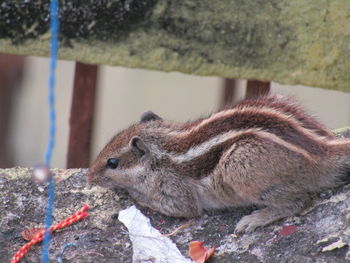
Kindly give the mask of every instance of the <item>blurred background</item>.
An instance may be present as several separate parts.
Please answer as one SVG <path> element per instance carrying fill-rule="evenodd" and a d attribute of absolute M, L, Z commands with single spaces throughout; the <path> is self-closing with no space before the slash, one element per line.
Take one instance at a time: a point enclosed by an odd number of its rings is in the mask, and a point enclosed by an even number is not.
<path fill-rule="evenodd" d="M 208 114 L 219 109 L 222 103 L 224 81 L 222 78 L 193 76 L 179 73 L 169 73 L 104 66 L 99 66 L 97 89 L 97 101 L 95 113 L 91 159 L 92 161 L 101 149 L 115 133 L 137 121 L 144 110 L 151 110 L 164 118 L 179 121 L 189 121 Z M 24 61 L 24 70 L 17 72 L 15 78 L 22 79 L 11 86 L 11 91 L 5 90 L 6 82 L 0 74 L 0 88 L 1 118 L 0 123 L 2 138 L 0 161 L 0 167 L 19 166 L 29 167 L 42 162 L 48 138 L 48 110 L 47 97 L 49 69 L 49 62 L 48 58 L 26 57 Z M 350 94 L 335 91 L 299 86 L 289 86 L 271 83 L 271 92 L 293 96 L 297 98 L 306 109 L 328 127 L 332 129 L 348 126 L 350 122 Z M 75 62 L 59 61 L 57 68 L 56 98 L 57 120 L 57 134 L 52 167 L 65 168 L 69 133 L 69 118 L 73 88 L 73 83 Z M 234 100 L 244 99 L 245 93 L 246 81 L 239 79 Z M 3 58 L 0 64 L 0 71 L 9 66 Z M 12 94 L 10 99 L 4 97 L 5 92 Z M 24 58 L 19 57 L 20 61 Z"/>

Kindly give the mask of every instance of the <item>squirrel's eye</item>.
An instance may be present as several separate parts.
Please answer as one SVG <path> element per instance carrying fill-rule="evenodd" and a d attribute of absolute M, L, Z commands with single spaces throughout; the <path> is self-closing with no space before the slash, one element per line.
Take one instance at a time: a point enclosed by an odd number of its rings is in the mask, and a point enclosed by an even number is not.
<path fill-rule="evenodd" d="M 115 158 L 111 158 L 107 160 L 107 167 L 112 169 L 116 169 L 118 166 L 119 160 Z"/>

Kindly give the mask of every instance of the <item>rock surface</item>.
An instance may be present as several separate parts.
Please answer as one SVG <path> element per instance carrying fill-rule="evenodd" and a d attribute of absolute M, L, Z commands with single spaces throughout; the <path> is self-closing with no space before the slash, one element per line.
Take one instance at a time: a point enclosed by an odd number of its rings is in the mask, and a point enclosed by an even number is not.
<path fill-rule="evenodd" d="M 252 1 L 234 0 L 213 1 L 209 0 L 188 0 L 184 1 L 162 0 L 123 1 L 118 0 L 85 1 L 63 0 L 60 3 L 60 18 L 61 28 L 59 57 L 63 59 L 77 60 L 88 63 L 106 64 L 169 71 L 177 71 L 192 74 L 264 80 L 271 80 L 288 84 L 298 84 L 350 91 L 350 5 L 348 0 L 321 1 L 317 0 L 256 0 Z M 48 15 L 48 0 L 26 1 L 3 0 L 0 4 L 0 52 L 10 53 L 47 56 L 49 48 Z"/>
<path fill-rule="evenodd" d="M 315 205 L 306 211 L 300 216 L 295 216 L 260 229 L 253 233 L 236 236 L 233 234 L 235 225 L 242 215 L 252 212 L 252 208 L 230 210 L 219 213 L 211 213 L 194 220 L 192 224 L 171 237 L 184 256 L 188 257 L 188 246 L 190 241 L 199 240 L 204 241 L 207 247 L 218 246 L 217 250 L 210 262 L 241 262 L 248 263 L 264 262 L 268 263 L 295 262 L 327 262 L 331 263 L 350 262 L 350 185 L 336 189 L 324 191 Z M 85 178 L 86 169 L 64 170 L 55 169 L 56 187 L 56 195 L 54 217 L 54 224 L 66 218 L 82 208 L 85 203 L 90 205 L 90 215 L 83 220 L 59 231 L 53 235 L 50 252 L 52 262 L 57 262 L 57 258 L 65 245 L 70 242 L 75 242 L 77 246 L 68 248 L 63 257 L 65 263 L 71 262 L 77 263 L 102 262 L 124 263 L 132 261 L 132 248 L 126 228 L 118 221 L 118 211 L 131 205 L 133 201 L 122 190 L 115 191 L 94 187 L 90 188 L 86 183 Z M 14 168 L 10 169 L 0 169 L 0 254 L 1 262 L 9 262 L 12 256 L 20 247 L 26 243 L 22 238 L 20 232 L 29 227 L 37 227 L 42 225 L 46 202 L 45 189 L 31 180 L 32 169 L 26 168 Z M 151 219 L 152 225 L 164 233 L 169 233 L 181 225 L 185 224 L 187 220 L 168 218 L 148 209 L 139 207 L 143 213 Z M 22 260 L 23 263 L 40 262 L 41 246 L 36 244 Z M 295 226 L 295 233 L 293 227 L 284 226 Z"/>

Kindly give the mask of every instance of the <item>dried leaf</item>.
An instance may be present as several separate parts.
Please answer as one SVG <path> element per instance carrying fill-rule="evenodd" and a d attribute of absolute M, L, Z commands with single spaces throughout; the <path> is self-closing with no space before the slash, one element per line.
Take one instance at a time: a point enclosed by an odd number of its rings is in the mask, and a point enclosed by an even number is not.
<path fill-rule="evenodd" d="M 323 248 L 322 247 L 322 252 L 332 251 L 332 250 L 341 248 L 347 245 L 347 243 L 346 243 L 340 239 L 340 240 L 337 241 Z"/>
<path fill-rule="evenodd" d="M 21 235 L 24 240 L 30 241 L 37 235 L 42 231 L 45 229 L 43 228 L 30 228 L 23 230 L 21 233 Z"/>
<path fill-rule="evenodd" d="M 295 231 L 296 233 L 296 226 L 292 225 L 287 225 L 289 226 L 283 226 L 283 227 L 280 231 L 275 237 L 275 238 L 272 239 L 272 242 L 274 242 L 278 241 L 281 237 L 286 236 L 292 235 Z"/>
<path fill-rule="evenodd" d="M 284 226 L 280 231 L 278 235 L 279 237 L 292 235 L 296 230 L 296 226 L 292 225 L 287 225 L 289 226 Z"/>
<path fill-rule="evenodd" d="M 204 242 L 200 241 L 191 241 L 189 247 L 189 254 L 192 260 L 196 262 L 197 263 L 203 263 L 213 255 L 215 251 L 216 247 L 213 247 L 207 250 L 207 249 L 202 246 Z"/>

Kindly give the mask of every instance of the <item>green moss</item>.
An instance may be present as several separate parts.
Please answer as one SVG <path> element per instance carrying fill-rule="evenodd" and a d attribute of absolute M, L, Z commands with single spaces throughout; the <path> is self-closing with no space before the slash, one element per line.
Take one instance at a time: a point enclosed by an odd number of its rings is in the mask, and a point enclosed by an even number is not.
<path fill-rule="evenodd" d="M 99 26 L 97 32 L 94 26 L 99 20 L 94 19 L 102 12 L 87 4 L 83 7 L 94 14 L 89 16 L 93 20 L 88 20 L 91 30 L 81 34 L 67 34 L 63 30 L 60 58 L 80 61 L 89 63 L 104 64 L 168 71 L 178 71 L 191 74 L 265 80 L 271 80 L 287 84 L 298 84 L 350 91 L 350 18 L 349 14 L 350 2 L 346 0 L 312 0 L 308 1 L 298 0 L 293 1 L 283 0 L 257 0 L 253 1 L 235 0 L 212 1 L 208 0 L 190 0 L 180 1 L 161 0 L 149 2 L 135 11 L 137 19 L 131 20 L 130 25 L 123 27 L 123 35 L 113 27 L 113 21 L 107 26 Z M 26 40 L 22 43 L 14 44 L 11 38 L 0 36 L 0 51 L 12 53 L 44 56 L 48 54 L 48 33 L 43 33 Z M 69 14 L 71 1 L 66 0 L 63 5 L 67 6 L 66 13 Z M 125 12 L 125 6 L 120 6 L 121 13 Z M 71 8 L 72 16 L 76 9 Z M 86 21 L 79 21 L 85 26 Z"/>

